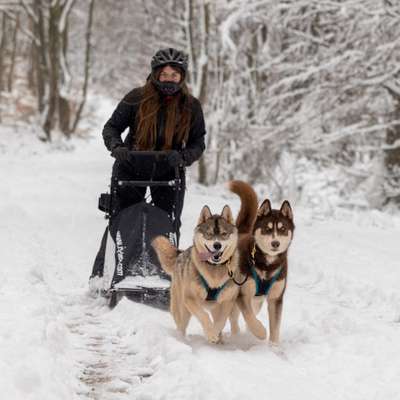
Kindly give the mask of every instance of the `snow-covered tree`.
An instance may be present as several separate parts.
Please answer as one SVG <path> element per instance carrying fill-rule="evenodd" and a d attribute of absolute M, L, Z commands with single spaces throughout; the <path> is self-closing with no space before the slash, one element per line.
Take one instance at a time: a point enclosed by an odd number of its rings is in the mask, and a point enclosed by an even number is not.
<path fill-rule="evenodd" d="M 105 0 L 93 11 L 92 0 L 81 2 L 70 0 L 19 0 L 0 12 L 0 30 L 7 33 L 0 36 L 0 79 L 5 100 L 8 82 L 13 82 L 15 60 L 24 59 L 30 67 L 28 73 L 30 86 L 36 94 L 45 132 L 57 126 L 65 133 L 77 126 L 69 115 L 71 108 L 78 117 L 83 109 L 72 100 L 84 97 L 88 87 L 88 66 L 90 62 L 88 42 L 93 43 L 92 89 L 119 99 L 132 88 L 142 84 L 150 72 L 150 58 L 158 49 L 169 46 L 185 50 L 189 54 L 190 68 L 187 79 L 192 92 L 202 102 L 207 124 L 207 151 L 199 165 L 198 180 L 203 183 L 214 183 L 233 178 L 265 183 L 279 198 L 290 192 L 301 198 L 309 196 L 309 179 L 318 180 L 313 187 L 333 186 L 341 201 L 349 205 L 381 207 L 391 202 L 400 204 L 400 95 L 399 66 L 400 4 L 393 0 L 121 0 Z M 88 33 L 93 12 L 93 39 Z"/>

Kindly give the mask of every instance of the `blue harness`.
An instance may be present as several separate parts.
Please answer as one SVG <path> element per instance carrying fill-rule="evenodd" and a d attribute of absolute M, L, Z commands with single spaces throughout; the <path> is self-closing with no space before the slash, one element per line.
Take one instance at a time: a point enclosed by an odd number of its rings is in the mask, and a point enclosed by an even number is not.
<path fill-rule="evenodd" d="M 215 288 L 211 288 L 209 287 L 207 282 L 204 277 L 200 274 L 199 273 L 200 279 L 200 280 L 204 288 L 207 292 L 207 296 L 206 301 L 216 301 L 220 293 L 226 286 L 229 282 L 229 278 L 222 286 Z"/>
<path fill-rule="evenodd" d="M 265 279 L 261 279 L 257 273 L 254 267 L 252 267 L 251 272 L 256 285 L 256 292 L 255 296 L 263 296 L 267 295 L 273 285 L 276 281 L 281 272 L 282 268 L 280 267 L 278 270 L 271 278 L 267 280 Z"/>

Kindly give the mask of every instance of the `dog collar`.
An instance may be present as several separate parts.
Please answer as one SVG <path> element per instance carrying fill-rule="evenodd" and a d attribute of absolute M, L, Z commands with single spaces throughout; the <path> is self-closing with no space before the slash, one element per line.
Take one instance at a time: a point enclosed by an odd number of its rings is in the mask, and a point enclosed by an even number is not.
<path fill-rule="evenodd" d="M 228 275 L 231 280 L 238 286 L 242 286 L 247 280 L 249 276 L 248 273 L 242 282 L 238 282 L 235 278 L 234 276 L 234 272 L 228 267 Z M 214 266 L 217 265 L 224 265 L 228 264 L 229 265 L 233 257 L 233 256 L 227 260 L 223 263 L 218 264 L 214 264 L 207 261 L 205 262 L 208 263 L 210 265 Z M 225 285 L 227 283 L 226 281 Z M 204 278 L 203 279 L 205 282 Z M 203 285 L 204 287 L 204 282 Z"/>

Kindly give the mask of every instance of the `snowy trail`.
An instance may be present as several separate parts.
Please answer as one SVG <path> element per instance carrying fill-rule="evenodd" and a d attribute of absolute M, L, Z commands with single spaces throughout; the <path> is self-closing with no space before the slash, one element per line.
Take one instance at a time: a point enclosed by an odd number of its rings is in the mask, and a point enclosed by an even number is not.
<path fill-rule="evenodd" d="M 301 395 L 311 399 L 321 398 L 322 392 L 327 399 L 396 398 L 399 388 L 396 379 L 398 367 L 388 365 L 388 359 L 399 360 L 398 325 L 384 321 L 378 321 L 367 313 L 358 313 L 346 304 L 333 304 L 327 299 L 321 301 L 321 295 L 306 294 L 308 289 L 292 285 L 285 315 L 282 347 L 275 349 L 251 337 L 245 330 L 236 338 L 229 337 L 229 329 L 226 329 L 225 345 L 211 346 L 207 344 L 196 321 L 192 321 L 188 336 L 185 340 L 176 333 L 172 319 L 167 313 L 123 300 L 113 311 L 109 311 L 102 301 L 86 298 L 85 305 L 76 305 L 76 319 L 70 328 L 76 335 L 76 357 L 82 370 L 80 379 L 88 389 L 81 391 L 81 398 L 105 399 L 152 398 L 169 399 L 202 398 L 257 399 L 266 382 L 270 393 L 279 394 L 285 399 L 294 399 Z M 295 306 L 302 300 L 302 310 Z"/>
<path fill-rule="evenodd" d="M 198 323 L 192 319 L 186 339 L 178 336 L 170 314 L 123 299 L 111 312 L 101 299 L 93 299 L 87 295 L 87 280 L 105 223 L 96 209 L 97 194 L 107 187 L 111 163 L 99 141 L 75 141 L 76 151 L 68 152 L 27 145 L 18 160 L 13 152 L 3 154 L 0 160 L 0 179 L 6 189 L 0 199 L 0 234 L 2 263 L 0 273 L 0 390 L 8 400 L 119 399 L 252 399 L 275 396 L 282 400 L 302 398 L 331 400 L 397 400 L 400 392 L 400 340 L 399 247 L 400 219 L 377 212 L 339 212 L 333 217 L 316 216 L 307 208 L 295 207 L 296 235 L 290 252 L 289 283 L 285 299 L 280 348 L 276 349 L 252 337 L 241 322 L 242 331 L 237 338 L 230 337 L 228 325 L 224 345 L 212 346 L 206 343 Z M 192 184 L 188 193 L 183 218 L 182 247 L 189 245 L 200 208 L 207 203 L 216 213 L 228 202 L 237 213 L 238 200 L 219 188 L 205 188 Z M 265 308 L 260 317 L 266 323 Z"/>
<path fill-rule="evenodd" d="M 128 323 L 121 323 L 121 315 L 114 320 L 115 316 L 119 314 L 125 315 L 137 309 L 135 315 L 142 314 L 143 307 L 124 300 L 111 315 L 106 316 L 111 312 L 97 301 L 89 300 L 85 307 L 77 306 L 77 316 L 68 324 L 71 331 L 75 336 L 75 353 L 81 370 L 80 379 L 84 386 L 79 394 L 81 398 L 102 399 L 111 399 L 146 398 L 186 398 L 190 395 L 199 398 L 209 397 L 214 398 L 254 398 L 258 397 L 258 388 L 265 380 L 265 370 L 259 367 L 272 362 L 278 373 L 275 379 L 269 381 L 269 388 L 275 393 L 282 385 L 283 379 L 289 376 L 294 388 L 286 393 L 287 398 L 295 398 L 299 386 L 306 376 L 301 371 L 297 371 L 281 351 L 270 351 L 265 345 L 257 343 L 247 335 L 233 339 L 227 336 L 225 346 L 206 346 L 198 325 L 195 333 L 183 340 L 174 331 L 173 323 L 168 313 L 147 308 L 147 314 L 138 320 L 134 317 L 129 319 Z M 232 382 L 232 377 L 246 375 L 250 376 L 247 381 Z M 310 398 L 315 398 L 309 390 L 304 389 Z M 153 333 L 146 332 L 146 327 L 151 327 Z M 257 390 L 249 394 L 249 386 Z M 160 328 L 155 333 L 155 325 Z"/>
<path fill-rule="evenodd" d="M 86 297 L 82 303 L 77 303 L 68 323 L 68 327 L 73 336 L 75 358 L 80 371 L 79 378 L 82 384 L 82 388 L 79 392 L 80 398 L 98 399 L 110 399 L 126 398 L 131 388 L 140 383 L 152 374 L 148 369 L 135 367 L 135 352 L 123 343 L 123 341 L 116 330 L 116 326 L 103 318 L 109 311 L 102 300 L 96 302 Z"/>

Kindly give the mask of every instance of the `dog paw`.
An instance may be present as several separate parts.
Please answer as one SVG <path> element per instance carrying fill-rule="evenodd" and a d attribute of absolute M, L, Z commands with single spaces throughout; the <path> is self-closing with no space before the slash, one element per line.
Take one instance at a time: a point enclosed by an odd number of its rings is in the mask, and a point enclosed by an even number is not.
<path fill-rule="evenodd" d="M 265 340 L 267 337 L 267 332 L 264 326 L 259 322 L 252 327 L 252 332 L 257 338 L 261 340 Z"/>
<path fill-rule="evenodd" d="M 183 338 L 187 337 L 186 336 L 186 329 L 183 329 L 179 328 L 178 331 L 179 335 Z"/>
<path fill-rule="evenodd" d="M 215 331 L 212 330 L 212 331 L 207 332 L 207 339 L 209 343 L 215 344 L 220 343 L 221 337 L 221 333 L 219 333 Z"/>
<path fill-rule="evenodd" d="M 280 345 L 278 342 L 273 342 L 269 341 L 269 343 L 268 343 L 271 350 L 274 354 L 283 360 L 288 361 L 290 361 L 289 360 L 284 350 Z"/>

